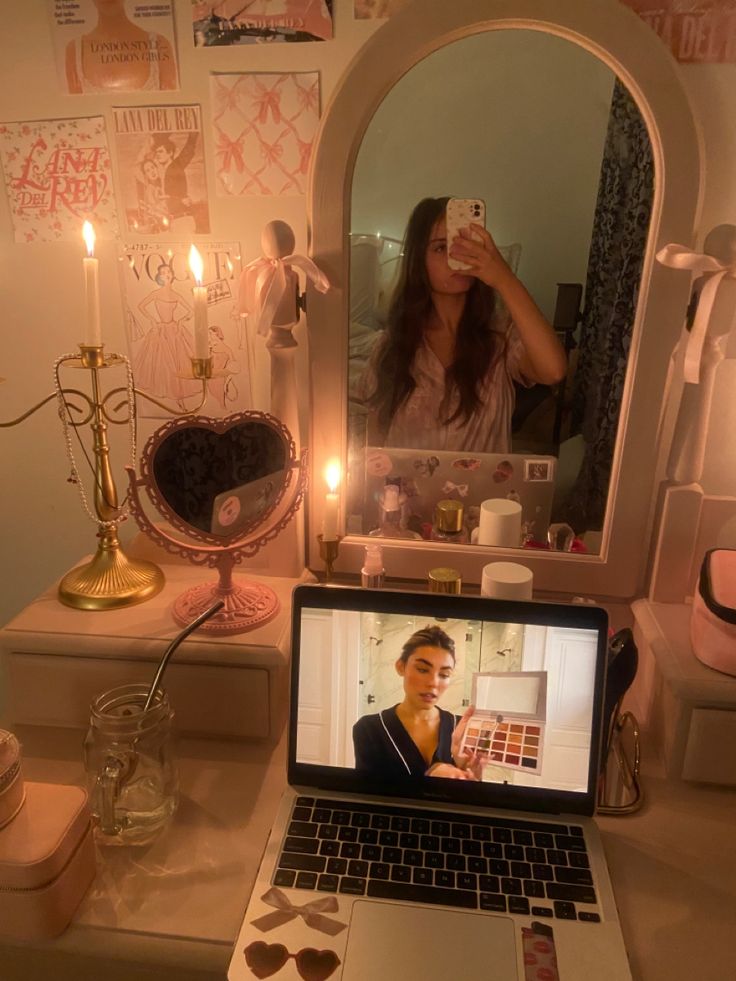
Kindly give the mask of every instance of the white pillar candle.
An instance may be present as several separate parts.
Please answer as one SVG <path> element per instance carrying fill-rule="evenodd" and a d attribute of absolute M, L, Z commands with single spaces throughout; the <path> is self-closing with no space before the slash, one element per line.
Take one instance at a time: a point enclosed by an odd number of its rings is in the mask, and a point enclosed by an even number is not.
<path fill-rule="evenodd" d="M 504 498 L 486 500 L 481 503 L 478 530 L 478 544 L 502 547 L 516 547 L 520 546 L 522 507 L 518 502 Z"/>
<path fill-rule="evenodd" d="M 195 357 L 199 359 L 205 359 L 209 357 L 208 319 L 207 308 L 207 288 L 203 284 L 203 262 L 200 254 L 193 244 L 189 253 L 189 265 L 197 285 L 193 286 L 194 328 L 194 339 Z"/>
<path fill-rule="evenodd" d="M 327 465 L 325 472 L 325 477 L 329 490 L 326 495 L 323 512 L 322 531 L 323 541 L 334 541 L 338 539 L 339 496 L 337 490 L 340 479 L 340 466 L 338 462 L 334 461 Z"/>
<path fill-rule="evenodd" d="M 83 344 L 87 346 L 98 346 L 102 345 L 101 332 L 100 305 L 99 292 L 99 261 L 94 255 L 95 234 L 93 227 L 89 221 L 84 221 L 82 234 L 87 248 L 87 255 L 83 260 L 85 291 L 85 325 L 83 339 Z"/>
<path fill-rule="evenodd" d="M 481 595 L 499 599 L 522 600 L 532 600 L 533 578 L 533 572 L 522 564 L 506 562 L 495 562 L 485 565 L 482 571 Z"/>

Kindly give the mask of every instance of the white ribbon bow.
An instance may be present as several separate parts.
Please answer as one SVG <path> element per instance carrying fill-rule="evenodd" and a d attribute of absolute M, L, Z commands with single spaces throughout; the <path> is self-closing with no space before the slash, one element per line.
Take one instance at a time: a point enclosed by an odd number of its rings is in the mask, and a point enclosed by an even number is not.
<path fill-rule="evenodd" d="M 696 252 L 682 245 L 671 243 L 662 248 L 656 255 L 656 259 L 662 264 L 671 268 L 684 269 L 700 274 L 707 273 L 714 273 L 704 285 L 699 297 L 696 313 L 686 346 L 683 363 L 683 376 L 685 382 L 696 384 L 700 381 L 703 350 L 713 306 L 718 287 L 724 276 L 735 271 L 733 267 L 727 266 L 712 256 Z"/>
<path fill-rule="evenodd" d="M 253 317 L 258 335 L 266 335 L 273 324 L 273 318 L 288 288 L 287 269 L 293 267 L 301 269 L 319 292 L 326 293 L 330 287 L 329 281 L 312 260 L 305 256 L 295 254 L 282 258 L 269 258 L 261 256 L 245 266 L 240 278 L 238 303 L 239 313 Z"/>
<path fill-rule="evenodd" d="M 467 483 L 463 484 L 456 484 L 449 480 L 447 480 L 442 489 L 442 494 L 448 494 L 456 490 L 460 497 L 466 497 L 469 490 L 469 486 Z"/>
<path fill-rule="evenodd" d="M 260 898 L 263 902 L 276 908 L 274 912 L 266 914 L 252 921 L 252 925 L 264 932 L 277 927 L 301 915 L 308 926 L 334 936 L 346 928 L 346 924 L 322 914 L 329 912 L 337 912 L 339 908 L 337 900 L 334 895 L 314 900 L 302 905 L 294 905 L 282 890 L 273 886 Z"/>

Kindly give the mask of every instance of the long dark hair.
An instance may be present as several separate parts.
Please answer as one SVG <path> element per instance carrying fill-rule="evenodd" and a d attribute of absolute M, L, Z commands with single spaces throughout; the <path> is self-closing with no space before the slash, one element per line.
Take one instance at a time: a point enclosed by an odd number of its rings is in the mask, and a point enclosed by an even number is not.
<path fill-rule="evenodd" d="M 399 277 L 390 305 L 387 327 L 375 365 L 376 385 L 368 400 L 370 407 L 376 410 L 380 428 L 385 434 L 395 413 L 414 391 L 416 384 L 412 371 L 415 355 L 422 341 L 425 327 L 434 308 L 426 266 L 426 253 L 433 227 L 443 214 L 449 198 L 423 198 L 414 208 L 406 229 Z M 503 355 L 505 340 L 491 326 L 495 305 L 494 290 L 475 279 L 467 294 L 456 337 L 454 362 L 445 370 L 445 397 L 439 411 L 447 413 L 456 392 L 459 400 L 455 411 L 441 421 L 446 425 L 459 418 L 465 424 L 480 405 L 480 388 L 493 362 Z"/>

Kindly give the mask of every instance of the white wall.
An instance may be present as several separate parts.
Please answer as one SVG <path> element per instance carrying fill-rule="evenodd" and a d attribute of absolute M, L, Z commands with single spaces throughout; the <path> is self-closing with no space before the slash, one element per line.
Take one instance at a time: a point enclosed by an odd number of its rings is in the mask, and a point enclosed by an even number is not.
<path fill-rule="evenodd" d="M 2 573 L 0 624 L 95 546 L 94 527 L 83 514 L 74 489 L 65 482 L 68 473 L 58 421 L 50 405 L 17 429 L 0 429 L 0 566 Z M 14 417 L 52 390 L 51 365 L 56 357 L 76 348 L 83 300 L 79 246 L 69 243 L 53 245 L 15 245 L 7 200 L 0 191 L 0 377 L 0 421 Z M 207 128 L 209 117 L 207 83 L 210 70 L 239 71 L 320 70 L 323 107 L 348 61 L 381 22 L 353 21 L 351 0 L 334 0 L 336 41 L 322 43 L 269 45 L 236 49 L 193 50 L 188 29 L 189 0 L 176 0 L 182 90 L 160 99 L 167 103 L 200 102 Z M 0 122 L 107 113 L 109 126 L 111 106 L 155 101 L 131 94 L 117 98 L 60 95 L 54 71 L 46 0 L 3 3 L 3 57 L 0 61 Z M 707 183 L 698 240 L 716 223 L 736 221 L 736 126 L 736 65 L 686 65 L 679 70 L 703 127 L 707 167 Z M 296 231 L 298 250 L 307 250 L 304 198 L 216 198 L 210 146 L 208 142 L 209 183 L 213 238 L 240 240 L 244 262 L 258 255 L 261 225 L 276 216 L 290 222 Z M 113 243 L 102 243 L 100 249 L 103 311 L 108 347 L 125 351 L 125 343 Z"/>

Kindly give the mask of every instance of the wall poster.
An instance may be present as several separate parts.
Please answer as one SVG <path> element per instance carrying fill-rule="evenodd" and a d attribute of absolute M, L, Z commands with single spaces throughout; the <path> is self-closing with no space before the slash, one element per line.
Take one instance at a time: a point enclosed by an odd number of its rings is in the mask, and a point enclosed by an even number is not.
<path fill-rule="evenodd" d="M 310 156 L 318 125 L 320 96 L 319 72 L 298 73 L 214 74 L 210 76 L 211 107 L 218 195 L 296 195 L 305 193 Z"/>
<path fill-rule="evenodd" d="M 226 0 L 192 0 L 192 16 L 194 43 L 196 47 L 287 41 L 293 42 L 326 40 L 333 38 L 332 12 L 333 0 Z"/>
<path fill-rule="evenodd" d="M 43 242 L 72 241 L 80 243 L 83 222 L 90 219 L 99 238 L 114 238 L 118 228 L 104 116 L 0 124 L 0 153 L 13 223 L 16 242 Z"/>
<path fill-rule="evenodd" d="M 191 242 L 179 243 L 129 243 L 121 246 L 120 271 L 126 333 L 136 386 L 141 391 L 178 409 L 196 408 L 202 383 L 192 378 L 191 359 L 194 355 L 192 275 L 187 261 Z M 241 268 L 240 245 L 233 242 L 198 242 L 197 247 L 204 261 L 203 283 L 207 288 L 209 353 L 213 360 L 213 376 L 208 382 L 208 398 L 201 412 L 217 417 L 252 408 L 249 358 L 245 322 L 237 313 L 237 291 Z M 164 411 L 142 397 L 138 404 L 140 415 L 146 417 L 167 416 Z"/>
<path fill-rule="evenodd" d="M 656 32 L 678 61 L 688 63 L 720 63 L 736 61 L 736 0 L 622 0 L 630 7 Z"/>
<path fill-rule="evenodd" d="M 169 232 L 180 234 L 207 234 L 210 230 L 210 223 L 199 105 L 140 106 L 113 109 L 113 129 L 126 231 L 131 233 L 156 235 Z"/>
<path fill-rule="evenodd" d="M 138 0 L 50 0 L 51 23 L 58 75 L 62 90 L 69 94 L 110 93 L 172 90 L 179 87 L 171 0 L 151 0 L 145 3 Z"/>
<path fill-rule="evenodd" d="M 354 6 L 354 17 L 357 19 L 368 19 L 387 18 L 396 13 L 410 1 L 408 0 L 353 0 Z"/>

